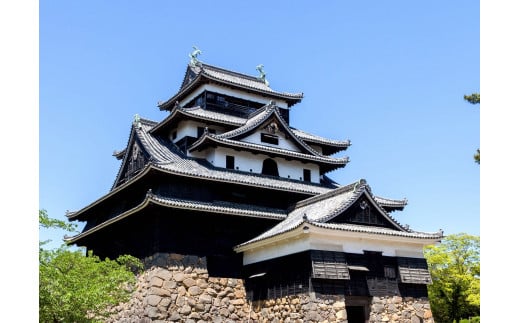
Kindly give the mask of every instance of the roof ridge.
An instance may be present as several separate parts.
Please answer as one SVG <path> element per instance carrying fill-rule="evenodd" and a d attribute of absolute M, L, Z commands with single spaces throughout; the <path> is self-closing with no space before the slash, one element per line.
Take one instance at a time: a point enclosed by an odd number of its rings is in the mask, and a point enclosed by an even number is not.
<path fill-rule="evenodd" d="M 361 184 L 364 187 L 368 186 L 365 179 L 360 179 L 359 181 L 337 188 L 325 193 L 314 196 L 298 202 L 295 204 L 294 209 L 300 208 L 309 205 L 338 195 L 352 190 L 358 189 Z"/>
<path fill-rule="evenodd" d="M 232 74 L 236 76 L 240 76 L 245 77 L 251 80 L 256 81 L 260 83 L 264 83 L 257 77 L 239 72 L 232 70 L 205 63 L 201 63 L 201 71 L 204 72 L 204 68 L 208 67 L 208 68 L 217 70 L 218 71 L 225 72 L 229 74 Z"/>

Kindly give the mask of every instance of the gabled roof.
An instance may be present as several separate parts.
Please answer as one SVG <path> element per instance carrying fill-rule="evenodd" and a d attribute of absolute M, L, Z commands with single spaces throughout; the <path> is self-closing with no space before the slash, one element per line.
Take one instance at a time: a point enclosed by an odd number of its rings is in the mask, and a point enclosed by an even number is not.
<path fill-rule="evenodd" d="M 301 101 L 303 97 L 303 93 L 297 93 L 279 92 L 272 89 L 263 82 L 260 78 L 224 69 L 203 63 L 194 66 L 188 65 L 182 85 L 178 93 L 164 103 L 159 104 L 160 110 L 171 110 L 176 101 L 179 101 L 200 85 L 211 81 L 228 86 L 269 97 L 281 99 L 285 101 L 291 106 Z"/>
<path fill-rule="evenodd" d="M 176 176 L 195 178 L 205 180 L 251 186 L 268 189 L 312 195 L 328 192 L 334 187 L 328 183 L 320 184 L 279 177 L 267 176 L 259 174 L 221 169 L 215 167 L 203 160 L 189 157 L 171 143 L 151 134 L 149 130 L 156 126 L 156 122 L 141 118 L 139 123 L 132 124 L 128 142 L 129 148 L 137 140 L 150 157 L 150 162 L 130 179 L 122 184 L 119 182 L 131 150 L 127 148 L 116 178 L 109 192 L 95 201 L 75 212 L 68 212 L 68 219 L 73 220 L 81 218 L 85 212 L 89 212 L 93 208 L 123 191 L 150 173 L 155 171 Z"/>
<path fill-rule="evenodd" d="M 440 239 L 442 236 L 442 232 L 430 233 L 419 232 L 413 231 L 397 222 L 394 218 L 390 216 L 376 200 L 372 194 L 371 190 L 366 181 L 362 179 L 358 182 L 332 190 L 324 194 L 314 196 L 297 203 L 286 219 L 262 234 L 235 247 L 238 252 L 242 251 L 244 247 L 254 243 L 274 237 L 293 230 L 305 224 L 328 229 L 333 230 L 356 232 L 361 232 L 371 234 L 398 236 L 410 238 L 429 239 Z M 379 212 L 386 220 L 392 224 L 393 228 L 347 223 L 333 223 L 331 220 L 351 207 L 361 196 L 365 196 L 377 208 Z"/>
<path fill-rule="evenodd" d="M 304 142 L 298 137 L 286 123 L 279 113 L 278 108 L 272 103 L 254 112 L 244 125 L 228 132 L 218 135 L 211 134 L 207 132 L 196 141 L 192 145 L 189 149 L 191 151 L 204 149 L 205 146 L 217 144 L 221 146 L 232 147 L 259 152 L 263 152 L 269 155 L 273 155 L 285 157 L 289 157 L 328 165 L 331 167 L 327 167 L 326 171 L 345 166 L 349 158 L 334 158 L 322 155 Z M 272 118 L 283 128 L 279 130 L 285 132 L 302 151 L 300 152 L 263 145 L 236 140 L 246 136 L 258 130 L 260 126 L 264 124 Z"/>
<path fill-rule="evenodd" d="M 259 127 L 273 117 L 282 127 L 282 130 L 292 138 L 296 145 L 300 147 L 302 151 L 316 156 L 322 155 L 319 153 L 304 142 L 297 136 L 281 116 L 278 108 L 274 104 L 271 100 L 270 104 L 264 106 L 251 114 L 245 124 L 240 127 L 217 136 L 220 138 L 225 139 L 236 139 L 241 138 L 257 130 Z"/>
<path fill-rule="evenodd" d="M 247 123 L 251 124 L 250 118 L 257 118 L 259 114 L 265 113 L 265 107 L 246 118 L 231 115 L 214 111 L 204 109 L 199 106 L 184 108 L 177 105 L 171 111 L 170 115 L 151 129 L 150 132 L 153 134 L 158 134 L 165 129 L 169 129 L 171 124 L 180 118 L 184 118 L 233 127 L 244 127 Z M 293 127 L 289 127 L 294 135 L 307 144 L 316 144 L 323 147 L 326 147 L 325 151 L 330 151 L 330 154 L 346 149 L 351 145 L 350 140 L 335 140 L 326 138 L 299 130 Z"/>
<path fill-rule="evenodd" d="M 171 198 L 165 197 L 148 192 L 143 200 L 140 204 L 109 219 L 87 230 L 72 237 L 65 238 L 66 243 L 74 243 L 81 239 L 114 223 L 120 221 L 129 216 L 136 215 L 147 206 L 151 204 L 159 205 L 165 207 L 170 208 L 203 212 L 211 216 L 222 214 L 261 218 L 277 220 L 283 220 L 286 216 L 285 210 L 263 207 L 221 201 L 205 202 L 187 199 Z"/>

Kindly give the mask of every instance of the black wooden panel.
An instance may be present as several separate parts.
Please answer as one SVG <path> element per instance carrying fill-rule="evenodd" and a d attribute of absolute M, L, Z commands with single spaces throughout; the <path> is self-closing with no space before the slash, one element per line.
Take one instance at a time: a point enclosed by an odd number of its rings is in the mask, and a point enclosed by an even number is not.
<path fill-rule="evenodd" d="M 367 277 L 367 284 L 370 296 L 386 296 L 399 295 L 398 283 L 396 279 L 392 279 L 375 277 Z"/>
<path fill-rule="evenodd" d="M 427 263 L 425 259 L 419 258 L 401 257 L 397 258 L 400 279 L 402 283 L 421 284 L 431 284 L 432 282 Z"/>
<path fill-rule="evenodd" d="M 333 279 L 350 279 L 350 276 L 346 259 L 345 254 L 342 252 L 325 251 L 317 250 L 311 250 L 312 272 L 312 278 Z"/>

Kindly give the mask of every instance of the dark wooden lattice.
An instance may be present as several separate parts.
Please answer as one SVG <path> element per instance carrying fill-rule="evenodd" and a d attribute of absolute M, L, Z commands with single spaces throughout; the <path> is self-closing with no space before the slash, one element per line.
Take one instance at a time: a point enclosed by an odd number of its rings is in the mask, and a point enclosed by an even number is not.
<path fill-rule="evenodd" d="M 400 278 L 402 283 L 415 284 L 431 284 L 432 282 L 430 274 L 428 268 L 426 260 L 421 258 L 399 257 L 397 259 Z"/>
<path fill-rule="evenodd" d="M 350 279 L 350 276 L 346 259 L 345 253 L 341 252 L 325 251 L 316 250 L 312 250 L 311 254 L 312 266 L 312 278 L 333 279 Z"/>

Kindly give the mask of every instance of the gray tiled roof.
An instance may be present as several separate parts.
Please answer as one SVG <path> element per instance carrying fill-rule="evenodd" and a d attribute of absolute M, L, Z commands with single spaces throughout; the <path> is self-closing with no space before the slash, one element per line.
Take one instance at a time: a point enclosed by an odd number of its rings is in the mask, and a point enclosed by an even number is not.
<path fill-rule="evenodd" d="M 384 198 L 382 197 L 374 196 L 374 198 L 378 203 L 380 205 L 383 207 L 394 208 L 400 208 L 400 209 L 404 208 L 407 204 L 408 203 L 407 199 L 400 200 Z"/>
<path fill-rule="evenodd" d="M 430 233 L 416 232 L 408 229 L 402 226 L 381 207 L 374 198 L 369 187 L 364 180 L 360 181 L 304 200 L 297 203 L 294 210 L 290 212 L 286 219 L 269 230 L 251 240 L 237 246 L 236 248 L 240 247 L 278 235 L 292 230 L 304 223 L 308 223 L 320 227 L 337 230 L 356 232 L 360 232 L 418 238 L 428 238 L 437 239 L 441 237 L 443 233 Z M 355 224 L 333 223 L 326 222 L 348 209 L 363 194 L 372 200 L 374 204 L 388 221 L 394 225 L 394 229 Z"/>
<path fill-rule="evenodd" d="M 232 126 L 241 127 L 245 126 L 247 122 L 251 123 L 252 120 L 214 111 L 204 109 L 199 106 L 185 108 L 178 106 L 172 110 L 169 116 L 155 126 L 151 131 L 153 133 L 164 125 L 168 124 L 169 121 L 181 115 L 205 121 L 216 122 Z M 350 146 L 350 140 L 335 140 L 326 138 L 306 132 L 300 130 L 293 127 L 289 127 L 296 137 L 305 142 L 308 142 L 316 144 L 327 145 L 335 147 L 346 148 Z M 257 115 L 252 116 L 257 118 Z"/>
<path fill-rule="evenodd" d="M 254 130 L 271 117 L 274 116 L 284 129 L 301 148 L 304 151 L 318 157 L 331 158 L 324 156 L 315 150 L 299 138 L 293 131 L 281 116 L 277 107 L 272 103 L 259 109 L 253 113 L 243 126 L 240 127 L 233 130 L 216 136 L 217 138 L 230 139 L 246 134 Z M 345 164 L 349 160 L 345 159 Z"/>
<path fill-rule="evenodd" d="M 193 200 L 165 197 L 149 192 L 141 203 L 132 209 L 125 211 L 114 217 L 97 225 L 90 229 L 75 236 L 64 239 L 72 243 L 79 239 L 99 230 L 111 224 L 119 221 L 131 215 L 135 214 L 145 207 L 150 203 L 172 208 L 205 212 L 209 215 L 220 214 L 224 214 L 251 217 L 279 220 L 285 219 L 287 215 L 285 210 L 272 208 L 263 207 L 222 201 L 205 202 Z"/>
<path fill-rule="evenodd" d="M 216 168 L 209 164 L 187 156 L 171 143 L 163 141 L 150 133 L 150 130 L 157 125 L 157 123 L 146 119 L 141 118 L 140 127 L 133 123 L 128 142 L 129 143 L 135 138 L 142 144 L 151 158 L 151 167 L 175 174 L 191 177 L 205 178 L 211 180 L 250 185 L 287 191 L 298 192 L 313 194 L 320 194 L 329 191 L 331 187 L 318 184 L 282 178 L 242 172 L 226 170 Z M 125 160 L 122 161 L 116 180 L 111 190 L 116 189 L 119 180 L 121 176 Z"/>
<path fill-rule="evenodd" d="M 203 74 L 224 82 L 238 85 L 267 92 L 270 92 L 274 94 L 286 96 L 294 98 L 302 98 L 304 94 L 300 93 L 279 92 L 272 89 L 263 82 L 260 78 L 236 72 L 224 69 L 214 66 L 202 63 L 200 66 L 193 67 L 189 67 L 197 74 Z"/>
<path fill-rule="evenodd" d="M 322 137 L 291 127 L 292 130 L 295 134 L 297 136 L 303 140 L 319 144 L 323 144 L 336 146 L 343 147 L 349 147 L 351 144 L 350 140 L 335 140 Z"/>
<path fill-rule="evenodd" d="M 159 104 L 159 109 L 164 110 L 169 109 L 174 102 L 180 97 L 185 95 L 204 79 L 208 79 L 238 88 L 239 88 L 287 100 L 290 105 L 300 102 L 303 97 L 303 93 L 278 92 L 272 89 L 268 86 L 260 79 L 256 77 L 224 69 L 214 66 L 202 63 L 196 66 L 192 66 L 188 65 L 185 75 L 195 75 L 192 79 L 186 77 L 177 94 L 176 94 L 165 102 Z"/>
<path fill-rule="evenodd" d="M 155 124 L 145 119 L 140 129 L 134 127 L 140 141 L 152 157 L 154 164 L 157 168 L 178 174 L 228 182 L 242 183 L 250 185 L 254 184 L 260 186 L 290 191 L 319 194 L 329 191 L 329 187 L 311 183 L 287 179 L 243 172 L 234 172 L 213 167 L 208 164 L 202 164 L 194 158 L 188 157 L 171 144 L 161 142 L 154 136 L 148 132 Z"/>
<path fill-rule="evenodd" d="M 193 150 L 202 144 L 208 142 L 213 142 L 218 144 L 254 150 L 258 152 L 263 152 L 267 154 L 276 154 L 282 156 L 289 156 L 294 158 L 323 163 L 332 164 L 340 166 L 344 166 L 348 162 L 348 158 L 335 158 L 324 156 L 320 156 L 305 154 L 293 151 L 267 146 L 246 142 L 225 139 L 219 136 L 207 133 L 191 146 L 190 150 Z"/>

